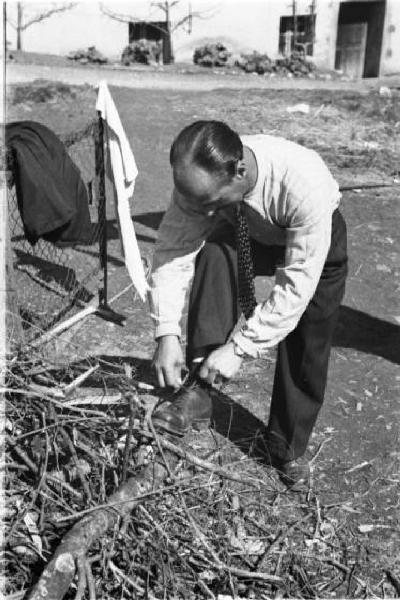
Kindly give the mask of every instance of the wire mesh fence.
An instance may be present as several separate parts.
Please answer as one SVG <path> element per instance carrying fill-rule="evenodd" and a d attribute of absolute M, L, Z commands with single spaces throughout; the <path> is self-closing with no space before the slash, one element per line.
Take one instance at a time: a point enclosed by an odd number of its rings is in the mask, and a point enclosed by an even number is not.
<path fill-rule="evenodd" d="M 9 164 L 11 175 L 9 183 L 8 200 L 9 238 L 10 244 L 16 309 L 22 322 L 23 342 L 30 341 L 59 322 L 75 308 L 84 307 L 89 302 L 107 302 L 105 297 L 107 272 L 106 248 L 107 232 L 107 211 L 105 203 L 105 181 L 102 127 L 102 120 L 93 120 L 86 127 L 65 136 L 59 136 L 76 166 L 78 167 L 88 192 L 91 229 L 88 242 L 67 247 L 60 247 L 42 238 L 33 246 L 26 238 L 18 204 L 16 190 L 13 179 L 13 164 Z"/>

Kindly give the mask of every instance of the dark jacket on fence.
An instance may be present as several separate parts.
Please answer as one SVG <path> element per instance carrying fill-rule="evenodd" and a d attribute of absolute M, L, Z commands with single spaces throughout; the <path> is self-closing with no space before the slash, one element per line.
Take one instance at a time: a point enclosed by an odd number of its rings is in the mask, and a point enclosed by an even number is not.
<path fill-rule="evenodd" d="M 55 244 L 65 246 L 77 243 L 88 243 L 91 239 L 91 225 L 88 204 L 88 192 L 77 167 L 69 156 L 64 145 L 54 133 L 42 124 L 32 121 L 19 121 L 6 124 L 6 142 L 8 150 L 12 156 L 14 178 L 18 204 L 27 239 L 33 245 L 41 237 Z"/>

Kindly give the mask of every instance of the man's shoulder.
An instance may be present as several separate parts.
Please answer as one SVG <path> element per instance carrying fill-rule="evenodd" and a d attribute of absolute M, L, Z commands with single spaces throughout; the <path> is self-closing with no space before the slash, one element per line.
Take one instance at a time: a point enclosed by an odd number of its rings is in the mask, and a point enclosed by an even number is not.
<path fill-rule="evenodd" d="M 289 141 L 281 137 L 268 134 L 264 133 L 257 133 L 253 134 L 244 134 L 239 137 L 245 145 L 249 144 L 250 145 L 254 144 L 257 145 L 274 145 L 278 144 L 282 141 Z"/>
<path fill-rule="evenodd" d="M 317 188 L 323 189 L 327 186 L 329 190 L 338 187 L 324 159 L 314 150 L 282 137 L 265 134 L 250 134 L 241 136 L 243 144 L 249 147 L 255 154 L 259 168 L 266 178 L 272 179 L 276 182 L 281 182 L 284 189 L 302 197 L 306 192 L 310 193 Z"/>
<path fill-rule="evenodd" d="M 290 162 L 292 156 L 295 160 L 295 161 L 302 158 L 307 159 L 313 158 L 318 160 L 322 160 L 318 153 L 312 149 L 304 146 L 296 142 L 280 136 L 276 136 L 268 134 L 261 133 L 259 134 L 247 134 L 240 136 L 243 144 L 249 147 L 257 153 L 266 153 L 272 161 L 277 160 L 281 157 Z"/>

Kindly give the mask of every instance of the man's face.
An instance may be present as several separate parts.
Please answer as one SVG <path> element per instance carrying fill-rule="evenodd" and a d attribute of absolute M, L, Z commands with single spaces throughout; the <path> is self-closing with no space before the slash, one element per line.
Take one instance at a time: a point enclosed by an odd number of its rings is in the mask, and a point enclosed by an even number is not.
<path fill-rule="evenodd" d="M 194 210 L 198 211 L 208 216 L 212 216 L 216 212 L 232 204 L 241 202 L 247 190 L 247 181 L 244 174 L 239 174 L 230 179 L 213 174 L 191 163 L 185 163 L 175 166 L 173 172 L 174 184 L 179 193 L 185 196 L 193 205 Z"/>

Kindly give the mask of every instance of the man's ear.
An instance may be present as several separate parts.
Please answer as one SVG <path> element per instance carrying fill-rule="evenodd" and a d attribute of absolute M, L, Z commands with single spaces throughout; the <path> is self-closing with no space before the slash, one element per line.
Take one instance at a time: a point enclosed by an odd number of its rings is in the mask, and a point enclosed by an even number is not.
<path fill-rule="evenodd" d="M 241 179 L 242 178 L 245 176 L 246 172 L 246 166 L 243 160 L 240 160 L 237 164 L 236 176 Z"/>

